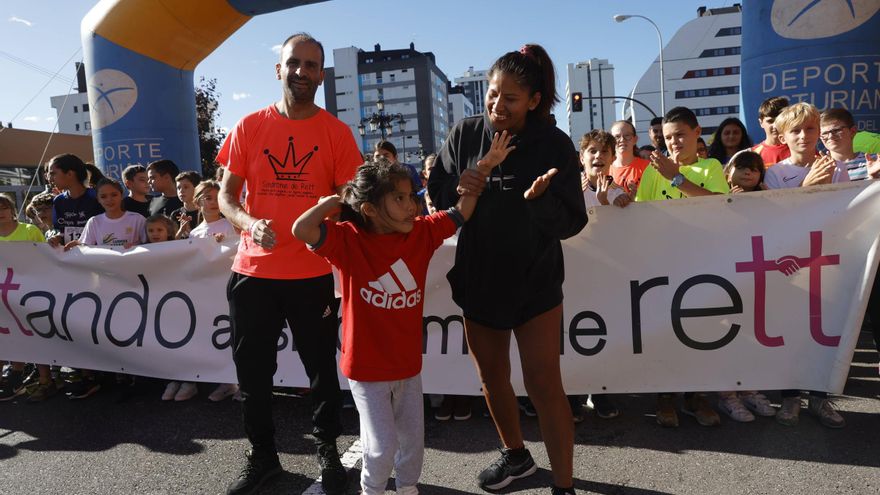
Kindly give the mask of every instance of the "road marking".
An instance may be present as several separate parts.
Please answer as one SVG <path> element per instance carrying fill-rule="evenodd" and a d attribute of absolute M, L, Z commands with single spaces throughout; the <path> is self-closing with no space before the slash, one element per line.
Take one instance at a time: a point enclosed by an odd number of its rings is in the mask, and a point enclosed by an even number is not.
<path fill-rule="evenodd" d="M 359 437 L 350 447 L 346 452 L 341 455 L 340 459 L 341 463 L 346 470 L 347 471 L 353 468 L 362 459 L 363 451 Z M 302 495 L 325 495 L 321 483 L 321 477 L 319 476 L 312 485 L 303 492 Z"/>

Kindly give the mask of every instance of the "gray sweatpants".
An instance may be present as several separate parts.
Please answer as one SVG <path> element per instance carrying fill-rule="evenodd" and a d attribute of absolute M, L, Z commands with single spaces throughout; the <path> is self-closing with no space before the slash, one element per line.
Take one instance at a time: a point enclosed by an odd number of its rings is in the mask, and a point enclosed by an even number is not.
<path fill-rule="evenodd" d="M 417 494 L 416 485 L 421 473 L 424 455 L 424 416 L 421 374 L 400 381 L 362 382 L 349 379 L 350 389 L 360 416 L 360 436 L 363 452 L 361 479 L 362 492 L 366 495 L 383 494 L 393 468 L 395 472 L 397 492 L 408 495 Z"/>

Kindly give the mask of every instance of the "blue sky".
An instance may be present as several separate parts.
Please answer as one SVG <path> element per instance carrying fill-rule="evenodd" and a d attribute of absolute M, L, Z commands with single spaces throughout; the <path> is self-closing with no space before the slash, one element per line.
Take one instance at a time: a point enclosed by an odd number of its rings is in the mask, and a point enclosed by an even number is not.
<path fill-rule="evenodd" d="M 419 0 L 335 0 L 254 17 L 196 68 L 196 82 L 200 76 L 217 78 L 220 94 L 221 126 L 232 127 L 240 117 L 279 98 L 280 90 L 273 73 L 277 55 L 272 48 L 294 32 L 306 30 L 323 42 L 328 54 L 327 66 L 332 65 L 332 49 L 352 45 L 369 51 L 377 42 L 387 49 L 402 48 L 414 41 L 417 50 L 434 52 L 439 66 L 451 80 L 472 66 L 476 69 L 487 68 L 497 57 L 528 42 L 540 42 L 548 51 L 556 64 L 560 92 L 565 88 L 565 64 L 595 58 L 607 58 L 615 67 L 616 93 L 627 94 L 658 53 L 656 34 L 650 24 L 638 18 L 618 24 L 611 19 L 614 14 L 640 14 L 651 18 L 660 28 L 666 43 L 680 26 L 695 17 L 698 6 L 725 7 L 735 2 L 678 0 L 667 2 L 640 0 L 619 1 L 573 0 L 488 2 L 468 0 L 430 2 Z M 25 129 L 53 130 L 55 114 L 48 97 L 66 93 L 74 74 L 73 61 L 80 61 L 80 20 L 98 2 L 82 0 L 3 0 L 0 9 L 0 121 Z M 10 59 L 16 58 L 49 71 L 41 71 Z M 51 75 L 61 67 L 61 80 L 50 81 Z M 564 114 L 564 104 L 555 108 L 560 115 Z M 319 90 L 319 103 L 323 103 L 323 92 Z"/>

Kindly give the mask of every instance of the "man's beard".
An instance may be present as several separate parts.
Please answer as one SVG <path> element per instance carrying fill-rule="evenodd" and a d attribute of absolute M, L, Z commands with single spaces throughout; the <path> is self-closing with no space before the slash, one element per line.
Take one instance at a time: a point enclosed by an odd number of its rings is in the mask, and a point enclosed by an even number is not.
<path fill-rule="evenodd" d="M 289 79 L 287 86 L 288 93 L 293 97 L 294 102 L 313 102 L 318 86 L 314 84 L 309 80 L 305 79 L 299 80 L 305 83 L 305 86 L 295 84 L 296 79 Z"/>

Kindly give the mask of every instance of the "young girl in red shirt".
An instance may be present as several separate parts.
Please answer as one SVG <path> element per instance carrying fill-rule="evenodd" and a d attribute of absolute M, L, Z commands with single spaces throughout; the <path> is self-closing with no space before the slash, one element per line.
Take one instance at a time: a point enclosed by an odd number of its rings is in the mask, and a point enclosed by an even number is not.
<path fill-rule="evenodd" d="M 422 218 L 409 172 L 400 165 L 381 160 L 360 165 L 354 179 L 344 187 L 342 196 L 325 197 L 293 223 L 293 234 L 339 269 L 343 308 L 340 368 L 349 381 L 351 391 L 360 416 L 360 434 L 364 451 L 361 484 L 363 494 L 382 494 L 393 469 L 398 494 L 416 494 L 424 456 L 423 400 L 420 374 L 422 363 L 422 321 L 426 274 L 433 252 L 470 217 L 475 207 L 478 190 L 463 196 L 455 207 Z M 484 177 L 507 156 L 509 139 L 506 134 L 495 136 L 492 147 L 476 171 Z M 341 222 L 325 219 L 341 208 Z"/>

